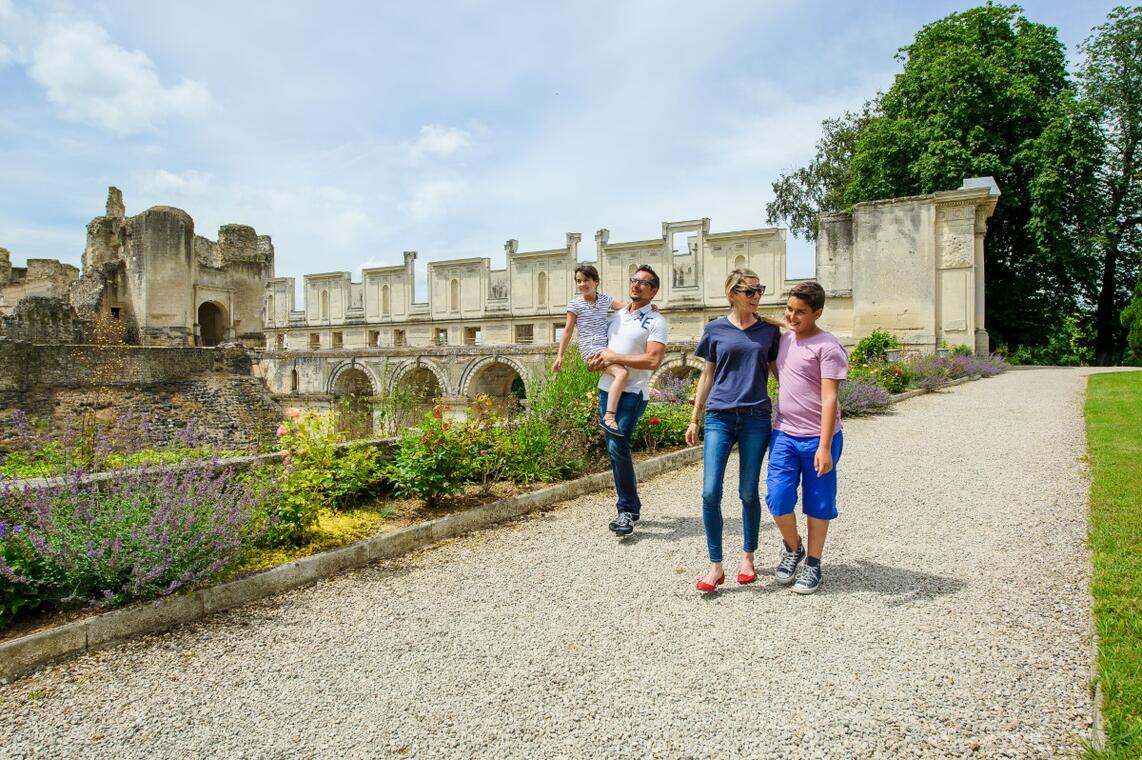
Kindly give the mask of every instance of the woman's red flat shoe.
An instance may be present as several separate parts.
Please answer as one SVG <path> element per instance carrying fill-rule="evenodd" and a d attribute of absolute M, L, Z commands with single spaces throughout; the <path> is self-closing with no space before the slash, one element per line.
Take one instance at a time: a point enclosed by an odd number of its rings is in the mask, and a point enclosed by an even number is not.
<path fill-rule="evenodd" d="M 718 586 L 723 584 L 725 580 L 724 572 L 715 582 L 714 584 L 710 584 L 701 579 L 696 582 L 696 589 L 704 593 L 710 593 L 716 591 Z"/>
<path fill-rule="evenodd" d="M 739 584 L 747 584 L 755 582 L 757 580 L 757 576 L 756 572 L 747 575 L 747 574 L 739 572 L 737 576 L 737 580 Z"/>

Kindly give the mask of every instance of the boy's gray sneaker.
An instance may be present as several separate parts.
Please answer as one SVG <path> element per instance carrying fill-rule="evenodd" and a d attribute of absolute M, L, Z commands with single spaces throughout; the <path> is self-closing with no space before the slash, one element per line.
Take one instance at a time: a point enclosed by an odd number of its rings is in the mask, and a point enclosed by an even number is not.
<path fill-rule="evenodd" d="M 806 565 L 802 566 L 795 582 L 792 588 L 793 591 L 799 594 L 812 594 L 819 588 L 822 578 L 821 568 L 819 564 L 815 566 Z"/>
<path fill-rule="evenodd" d="M 619 513 L 616 519 L 609 524 L 609 528 L 619 536 L 623 537 L 631 535 L 634 530 L 634 523 L 639 517 L 629 512 L 624 512 Z"/>
<path fill-rule="evenodd" d="M 779 555 L 779 561 L 775 570 L 774 577 L 779 583 L 787 584 L 793 581 L 796 570 L 799 564 L 805 556 L 805 549 L 803 544 L 799 546 L 796 551 L 787 551 L 783 542 Z"/>

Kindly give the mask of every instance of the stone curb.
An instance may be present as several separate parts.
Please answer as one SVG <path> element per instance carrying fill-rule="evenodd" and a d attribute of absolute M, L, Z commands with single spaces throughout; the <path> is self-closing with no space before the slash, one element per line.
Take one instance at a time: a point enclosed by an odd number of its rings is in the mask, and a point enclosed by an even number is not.
<path fill-rule="evenodd" d="M 380 560 L 394 558 L 442 540 L 498 524 L 572 498 L 612 486 L 611 473 L 603 471 L 404 528 L 368 540 L 313 555 L 243 578 L 224 582 L 217 585 L 123 609 L 110 611 L 87 619 L 41 631 L 0 644 L 0 681 L 7 681 L 29 673 L 49 663 L 141 635 L 160 632 L 226 610 L 279 594 Z M 678 467 L 702 461 L 702 447 L 691 447 L 654 457 L 634 464 L 638 478 L 646 479 Z M 890 405 L 931 391 L 918 389 L 891 396 Z M 980 377 L 959 378 L 939 388 L 949 388 Z M 391 445 L 391 441 L 380 440 L 376 445 Z"/>
<path fill-rule="evenodd" d="M 9 681 L 55 661 L 146 634 L 162 632 L 179 625 L 201 619 L 213 613 L 247 604 L 385 559 L 390 559 L 444 540 L 501 523 L 579 496 L 612 486 L 611 472 L 600 472 L 407 527 L 368 540 L 313 555 L 246 577 L 155 601 L 102 614 L 0 643 L 0 681 Z M 702 448 L 692 447 L 657 456 L 634 464 L 639 479 L 650 478 L 675 468 L 701 461 Z"/>

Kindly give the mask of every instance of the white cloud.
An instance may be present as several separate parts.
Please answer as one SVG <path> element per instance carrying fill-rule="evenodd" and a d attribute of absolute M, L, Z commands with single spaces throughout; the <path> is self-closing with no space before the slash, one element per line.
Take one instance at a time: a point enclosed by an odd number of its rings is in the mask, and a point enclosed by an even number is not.
<path fill-rule="evenodd" d="M 411 199 L 402 205 L 402 210 L 406 212 L 413 222 L 422 222 L 441 215 L 445 212 L 449 203 L 461 195 L 465 187 L 465 183 L 458 180 L 435 180 L 422 183 L 415 187 Z"/>
<path fill-rule="evenodd" d="M 204 196 L 210 189 L 211 174 L 191 170 L 180 173 L 159 169 L 141 178 L 139 188 L 143 195 L 161 197 L 171 197 L 178 199 Z"/>
<path fill-rule="evenodd" d="M 104 29 L 90 20 L 65 18 L 57 16 L 46 21 L 42 37 L 32 53 L 29 71 L 32 78 L 47 90 L 48 99 L 60 107 L 65 118 L 98 126 L 118 134 L 128 134 L 150 129 L 163 119 L 174 116 L 190 116 L 204 113 L 210 102 L 210 95 L 206 85 L 187 79 L 175 86 L 164 87 L 153 62 L 143 51 L 127 51 L 113 42 Z"/>
<path fill-rule="evenodd" d="M 410 149 L 410 154 L 414 159 L 426 155 L 449 155 L 465 148 L 470 144 L 470 134 L 463 130 L 430 124 L 422 127 L 418 138 Z"/>
<path fill-rule="evenodd" d="M 15 59 L 15 54 L 9 47 L 2 43 L 0 43 L 0 67 Z"/>

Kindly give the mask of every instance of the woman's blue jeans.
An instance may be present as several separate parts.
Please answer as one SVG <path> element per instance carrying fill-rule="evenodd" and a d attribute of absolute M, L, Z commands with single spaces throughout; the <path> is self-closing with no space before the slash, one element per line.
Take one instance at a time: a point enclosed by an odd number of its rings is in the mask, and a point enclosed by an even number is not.
<path fill-rule="evenodd" d="M 759 485 L 762 461 L 768 446 L 771 430 L 770 414 L 768 410 L 743 409 L 728 411 L 707 411 L 705 418 L 703 457 L 703 520 L 711 563 L 723 561 L 722 544 L 723 522 L 721 506 L 725 470 L 730 453 L 736 442 L 739 452 L 739 494 L 742 504 L 743 552 L 755 552 L 758 545 L 761 507 Z"/>

